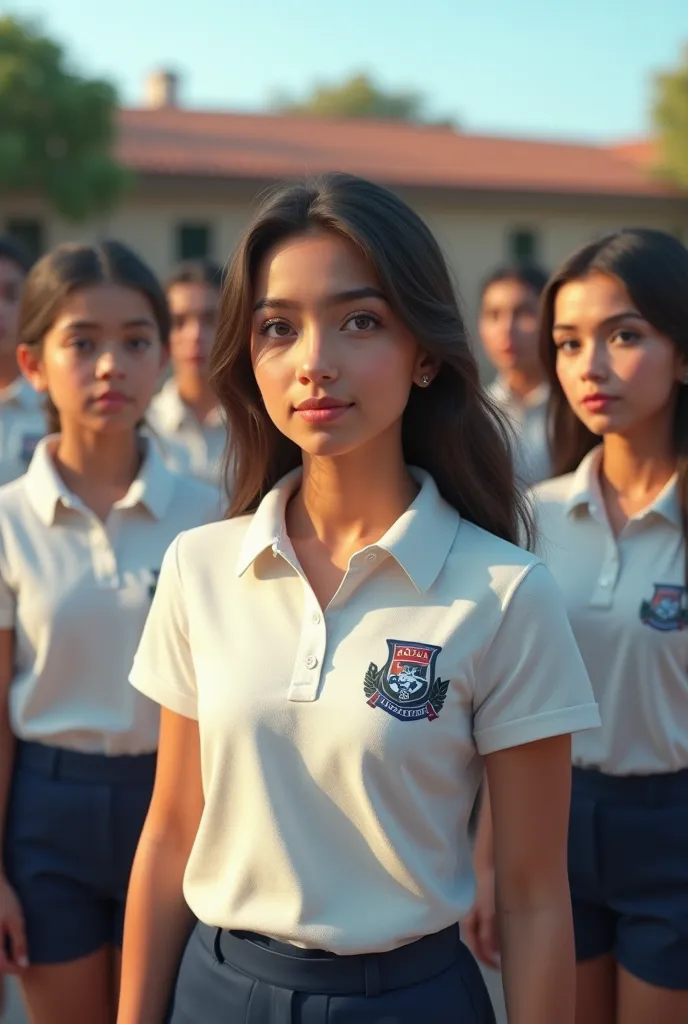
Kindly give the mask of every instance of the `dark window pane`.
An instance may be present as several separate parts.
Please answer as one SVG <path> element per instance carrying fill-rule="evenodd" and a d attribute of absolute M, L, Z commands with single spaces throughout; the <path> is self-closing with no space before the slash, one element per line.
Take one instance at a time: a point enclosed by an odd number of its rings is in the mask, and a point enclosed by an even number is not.
<path fill-rule="evenodd" d="M 182 223 L 177 226 L 176 249 L 176 260 L 187 260 L 208 257 L 212 256 L 211 230 L 209 224 L 193 223 Z"/>
<path fill-rule="evenodd" d="M 529 229 L 517 229 L 511 232 L 509 243 L 509 255 L 511 260 L 517 263 L 525 264 L 538 263 L 538 241 L 536 233 Z"/>

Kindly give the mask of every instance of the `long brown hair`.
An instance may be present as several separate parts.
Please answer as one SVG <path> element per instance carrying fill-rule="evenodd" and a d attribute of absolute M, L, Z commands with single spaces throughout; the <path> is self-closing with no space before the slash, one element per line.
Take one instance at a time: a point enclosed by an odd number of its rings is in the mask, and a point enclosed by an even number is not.
<path fill-rule="evenodd" d="M 400 199 L 385 188 L 351 175 L 334 173 L 313 181 L 283 185 L 267 196 L 239 244 L 228 267 L 221 300 L 219 328 L 211 360 L 211 379 L 230 426 L 228 460 L 233 468 L 228 516 L 235 516 L 255 510 L 261 499 L 285 473 L 302 464 L 301 449 L 277 430 L 264 408 L 251 365 L 250 344 L 256 274 L 264 257 L 278 242 L 319 229 L 353 241 L 374 267 L 386 300 L 423 348 L 442 362 L 438 373 L 428 389 L 413 388 L 401 423 L 405 463 L 423 468 L 433 476 L 443 497 L 466 519 L 511 542 L 531 536 L 529 511 L 517 491 L 510 453 L 510 431 L 503 418 L 485 396 L 447 267 L 438 244 L 424 222 Z"/>
<path fill-rule="evenodd" d="M 166 296 L 155 275 L 133 251 L 118 241 L 106 240 L 97 245 L 87 245 L 68 243 L 59 245 L 44 256 L 33 266 L 24 283 L 18 321 L 17 341 L 40 351 L 46 334 L 52 326 L 66 298 L 74 292 L 97 284 L 112 283 L 136 290 L 148 298 L 163 346 L 169 345 L 170 317 Z M 45 402 L 48 432 L 60 432 L 59 412 L 48 395 Z"/>
<path fill-rule="evenodd" d="M 554 472 L 558 475 L 574 471 L 587 453 L 600 442 L 600 438 L 588 430 L 571 409 L 565 397 L 556 373 L 556 351 L 553 340 L 554 311 L 557 294 L 564 284 L 598 272 L 612 276 L 621 282 L 638 311 L 658 332 L 671 340 L 683 358 L 688 362 L 688 250 L 674 237 L 664 232 L 651 229 L 623 229 L 578 249 L 551 277 L 542 295 L 540 348 L 550 385 L 549 425 Z M 673 443 L 678 475 L 678 492 L 682 510 L 683 532 L 686 540 L 687 576 L 688 580 L 688 386 L 679 386 L 674 417 Z"/>

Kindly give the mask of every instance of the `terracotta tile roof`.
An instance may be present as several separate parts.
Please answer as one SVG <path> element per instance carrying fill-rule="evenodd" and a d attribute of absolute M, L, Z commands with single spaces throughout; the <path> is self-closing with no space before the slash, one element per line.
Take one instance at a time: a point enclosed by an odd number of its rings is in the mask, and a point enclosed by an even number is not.
<path fill-rule="evenodd" d="M 305 117 L 203 112 L 177 108 L 123 110 L 119 114 L 119 156 L 140 173 L 269 180 L 342 169 L 393 185 L 438 188 L 658 197 L 678 196 L 674 189 L 651 178 L 643 166 L 623 153 L 601 147 L 460 134 L 440 127 L 367 121 L 314 119 Z"/>

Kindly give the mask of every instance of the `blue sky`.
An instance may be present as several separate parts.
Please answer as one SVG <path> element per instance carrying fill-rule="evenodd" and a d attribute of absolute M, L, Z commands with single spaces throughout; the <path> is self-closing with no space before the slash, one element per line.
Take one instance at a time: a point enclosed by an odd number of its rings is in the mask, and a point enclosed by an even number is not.
<path fill-rule="evenodd" d="M 46 0 L 0 0 L 0 11 L 36 18 L 67 47 L 81 70 L 111 78 L 125 103 L 139 103 L 146 74 L 152 67 L 169 66 L 183 75 L 183 102 L 190 106 L 259 111 L 278 93 L 303 94 L 313 82 L 337 80 L 357 70 L 369 71 L 384 87 L 417 90 L 427 96 L 430 113 L 455 118 L 466 131 L 580 139 L 617 140 L 644 134 L 648 129 L 653 75 L 677 62 L 688 39 L 688 0 L 235 0 Z"/>

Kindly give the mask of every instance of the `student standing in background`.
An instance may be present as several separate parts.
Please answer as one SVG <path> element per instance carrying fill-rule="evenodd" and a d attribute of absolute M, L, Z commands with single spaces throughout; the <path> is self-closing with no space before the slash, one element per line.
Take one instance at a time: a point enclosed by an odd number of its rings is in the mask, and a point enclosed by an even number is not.
<path fill-rule="evenodd" d="M 25 472 L 36 444 L 45 432 L 45 417 L 41 407 L 41 398 L 20 373 L 17 362 L 16 343 L 17 319 L 24 280 L 31 264 L 22 248 L 12 239 L 1 235 L 0 240 L 0 484 L 11 481 Z"/>
<path fill-rule="evenodd" d="M 551 385 L 554 469 L 563 474 L 533 489 L 541 553 L 563 591 L 571 624 L 600 706 L 602 728 L 574 738 L 569 860 L 577 955 L 577 1024 L 684 1024 L 688 1019 L 688 665 L 687 539 L 688 509 L 688 251 L 676 238 L 658 231 L 641 229 L 616 232 L 575 252 L 547 284 L 542 304 L 542 352 Z M 480 958 L 491 959 L 494 930 L 493 875 L 488 816 L 482 813 L 476 852 L 479 897 L 468 930 Z"/>
<path fill-rule="evenodd" d="M 548 388 L 538 346 L 538 311 L 540 295 L 547 278 L 542 270 L 533 266 L 503 266 L 491 273 L 481 287 L 479 322 L 479 334 L 487 356 L 497 372 L 496 378 L 487 388 L 489 395 L 508 416 L 514 431 L 514 454 L 517 476 L 521 485 L 530 485 L 549 476 L 551 467 L 547 435 L 547 412 Z"/>
<path fill-rule="evenodd" d="M 218 502 L 214 488 L 174 475 L 138 429 L 167 356 L 169 314 L 165 296 L 153 274 L 128 248 L 113 241 L 94 247 L 64 244 L 38 262 L 27 277 L 18 322 L 19 359 L 23 372 L 48 400 L 52 434 L 39 442 L 26 475 L 0 489 L 0 851 L 0 971 L 16 973 L 33 1024 L 111 1024 L 116 1012 L 124 903 L 130 867 L 152 790 L 158 733 L 158 709 L 128 686 L 127 676 L 152 599 L 164 552 L 179 532 L 212 519 Z"/>
<path fill-rule="evenodd" d="M 210 383 L 210 355 L 216 332 L 222 273 L 221 267 L 205 259 L 182 263 L 167 281 L 166 290 L 171 314 L 170 351 L 173 374 L 153 400 L 146 419 L 160 439 L 163 452 L 175 470 L 214 484 L 220 482 L 227 435 L 225 421 Z"/>

